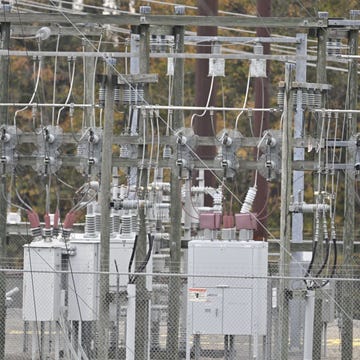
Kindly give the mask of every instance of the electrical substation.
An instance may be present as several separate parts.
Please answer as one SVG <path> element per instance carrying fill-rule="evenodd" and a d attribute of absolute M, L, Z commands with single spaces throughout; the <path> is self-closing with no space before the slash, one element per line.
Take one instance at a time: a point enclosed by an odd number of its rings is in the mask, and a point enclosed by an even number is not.
<path fill-rule="evenodd" d="M 358 45 L 360 10 L 352 10 L 347 18 L 332 18 L 328 12 L 318 12 L 315 17 L 299 18 L 251 17 L 240 14 L 212 13 L 188 14 L 190 6 L 165 3 L 166 15 L 153 12 L 151 3 L 126 12 L 110 1 L 103 7 L 84 5 L 82 1 L 51 1 L 47 4 L 24 1 L 1 1 L 0 98 L 1 249 L 0 296 L 0 359 L 134 360 L 169 359 L 278 359 L 360 359 L 359 285 L 354 260 L 359 252 L 357 222 L 360 140 L 357 123 L 358 105 Z M 17 58 L 29 69 L 32 93 L 16 95 L 12 65 Z M 245 93 L 236 93 L 236 99 L 215 100 L 219 83 L 235 76 L 245 85 Z M 21 268 L 6 266 L 6 247 L 19 240 L 23 246 Z M 327 79 L 329 71 L 346 79 L 345 97 L 332 103 L 339 89 Z M 185 102 L 187 61 L 197 67 L 190 75 L 197 97 Z M 228 65 L 247 64 L 248 76 L 227 71 Z M 270 62 L 281 69 L 281 78 L 274 81 L 270 75 Z M 20 285 L 12 286 L 10 279 L 20 274 Z M 275 212 L 272 229 L 266 221 Z M 62 179 L 65 170 L 73 175 Z M 310 223 L 310 236 L 304 229 Z M 31 186 L 42 190 L 31 193 Z M 28 185 L 19 186 L 24 177 Z M 45 78 L 51 72 L 51 83 Z"/>

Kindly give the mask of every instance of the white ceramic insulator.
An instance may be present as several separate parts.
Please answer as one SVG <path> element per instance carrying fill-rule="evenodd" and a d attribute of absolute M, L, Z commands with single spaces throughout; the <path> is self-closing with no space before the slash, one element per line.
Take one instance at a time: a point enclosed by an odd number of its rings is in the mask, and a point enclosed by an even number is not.
<path fill-rule="evenodd" d="M 240 213 L 249 213 L 251 210 L 254 200 L 256 196 L 257 191 L 257 187 L 255 185 L 254 187 L 250 187 L 248 191 L 241 209 Z"/>

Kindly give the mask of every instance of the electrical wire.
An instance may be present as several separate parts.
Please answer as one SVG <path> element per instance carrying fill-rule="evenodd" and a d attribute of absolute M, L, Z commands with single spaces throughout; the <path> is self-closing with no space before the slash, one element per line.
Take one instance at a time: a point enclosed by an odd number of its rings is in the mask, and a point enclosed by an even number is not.
<path fill-rule="evenodd" d="M 57 181 L 69 188 L 69 189 L 74 190 L 75 190 L 75 187 L 74 187 L 63 180 L 55 173 L 54 174 L 54 175 Z"/>
<path fill-rule="evenodd" d="M 264 114 L 265 113 L 261 112 L 261 119 L 259 133 L 259 137 L 261 136 L 263 132 Z M 263 80 L 261 77 L 261 82 L 262 86 L 261 90 L 262 97 L 261 95 L 262 101 L 262 108 L 264 108 L 264 85 Z M 258 170 L 255 170 L 254 183 L 254 187 L 257 187 L 258 174 Z M 260 146 L 257 146 L 256 155 L 256 161 L 259 161 L 260 151 Z M 251 125 L 251 120 L 250 123 Z"/>
<path fill-rule="evenodd" d="M 124 59 L 125 75 L 128 75 L 128 57 L 126 56 L 125 55 Z M 125 49 L 125 53 L 127 56 L 128 50 L 128 43 L 126 43 Z"/>
<path fill-rule="evenodd" d="M 223 108 L 225 108 L 225 101 L 224 86 L 224 82 L 222 76 L 221 79 L 221 88 L 222 104 Z M 227 128 L 226 127 L 226 112 L 227 111 L 223 110 L 223 129 Z"/>
<path fill-rule="evenodd" d="M 251 74 L 250 69 L 249 67 L 247 82 L 243 107 L 244 109 L 246 106 L 249 93 L 250 83 Z M 243 111 L 241 111 L 237 116 L 235 122 L 234 129 L 237 130 L 238 130 L 238 122 L 240 117 L 243 113 Z"/>
<path fill-rule="evenodd" d="M 57 75 L 57 70 L 58 56 L 55 56 L 54 63 L 54 71 L 53 90 L 53 103 L 57 102 L 56 101 L 56 93 Z M 61 36 L 60 31 L 57 36 L 55 51 L 58 52 L 59 50 L 60 38 Z M 53 107 L 52 110 L 52 124 L 54 127 L 55 123 L 55 107 Z"/>
<path fill-rule="evenodd" d="M 153 124 L 154 118 L 154 111 L 151 111 L 149 115 L 150 124 L 151 134 L 151 145 L 149 157 L 149 164 L 147 174 L 147 182 L 146 187 L 148 187 L 150 183 L 150 171 L 152 164 L 153 153 L 154 147 L 155 138 L 154 129 L 154 122 Z M 146 146 L 144 143 L 144 147 Z"/>
<path fill-rule="evenodd" d="M 146 143 L 146 112 L 143 112 L 143 137 L 142 154 L 142 158 L 140 166 L 140 170 L 138 182 L 138 187 L 141 188 L 142 186 L 142 177 L 145 161 Z"/>
<path fill-rule="evenodd" d="M 15 192 L 17 196 L 17 197 L 19 200 L 24 206 L 27 210 L 32 211 L 33 211 L 32 207 L 25 202 L 20 195 L 17 189 L 15 187 Z"/>
<path fill-rule="evenodd" d="M 245 32 L 251 34 L 256 34 L 256 32 L 254 31 L 240 29 L 234 28 L 222 27 L 218 28 L 224 30 L 228 31 Z M 247 16 L 254 17 L 253 15 L 249 15 L 233 13 L 229 12 L 224 12 L 224 13 L 233 15 L 234 16 Z M 117 28 L 111 27 L 110 31 L 119 31 L 128 33 L 128 30 L 121 29 L 117 30 Z M 331 69 L 341 71 L 347 71 L 346 69 L 340 68 L 327 67 L 327 69 Z M 281 50 L 281 44 L 277 50 L 277 45 L 272 44 L 272 49 L 279 51 Z M 282 35 L 273 34 L 273 36 L 278 37 L 287 37 Z M 72 13 L 72 11 L 68 9 L 63 9 L 63 11 L 67 12 Z M 316 40 L 309 39 L 308 42 L 312 42 L 316 43 Z M 316 64 L 309 64 L 309 63 L 306 65 L 316 67 Z M 295 52 L 295 48 L 288 47 L 288 48 L 293 50 L 292 54 L 293 53 Z M 104 9 L 106 8 L 96 7 L 95 8 Z M 192 34 L 194 34 L 191 32 L 186 32 Z M 57 7 L 57 11 L 59 11 Z M 73 13 L 77 13 L 79 12 L 75 12 Z M 116 10 L 119 11 L 121 10 Z M 289 53 L 291 52 L 286 52 Z"/>
<path fill-rule="evenodd" d="M 94 201 L 94 200 L 97 196 L 98 192 L 90 188 L 90 185 L 89 185 L 87 190 L 85 191 L 83 195 L 77 203 L 73 206 L 69 212 L 75 212 L 79 211 L 84 208 L 89 204 Z M 90 194 L 90 198 L 84 202 L 84 201 L 87 197 Z M 90 193 L 90 189 L 91 190 L 93 191 L 93 194 Z M 78 193 L 83 186 L 76 192 Z"/>
<path fill-rule="evenodd" d="M 132 252 L 129 260 L 128 269 L 129 279 L 129 283 L 131 283 L 132 279 L 132 274 L 131 276 L 133 263 L 135 256 L 137 246 L 138 236 L 137 234 L 135 235 L 134 244 L 132 250 Z"/>
<path fill-rule="evenodd" d="M 157 110 L 155 110 L 156 119 L 156 123 L 157 139 L 157 149 L 156 156 L 155 167 L 156 173 L 158 170 L 159 161 L 160 153 L 160 135 L 159 118 L 159 111 Z M 155 177 L 155 181 L 157 178 L 158 177 Z"/>
<path fill-rule="evenodd" d="M 26 106 L 22 108 L 15 111 L 13 122 L 14 126 L 16 126 L 16 118 L 18 114 L 19 113 L 28 109 L 28 108 L 33 102 L 37 92 L 40 80 L 42 64 L 42 60 L 41 59 L 37 59 L 38 63 L 38 69 L 36 78 L 35 87 L 33 93 L 29 102 Z M 34 62 L 34 68 L 35 66 L 36 62 L 35 64 Z"/>
<path fill-rule="evenodd" d="M 67 97 L 65 101 L 64 105 L 67 105 L 69 102 L 70 98 L 72 94 L 73 87 L 74 81 L 75 76 L 76 62 L 74 59 L 70 59 L 69 62 L 69 69 L 70 67 L 70 62 L 73 62 L 72 71 L 70 75 L 70 84 Z M 59 125 L 61 112 L 64 110 L 65 106 L 63 106 L 58 110 L 57 119 L 57 125 Z M 69 71 L 70 72 L 70 68 Z"/>
<path fill-rule="evenodd" d="M 144 260 L 140 265 L 136 272 L 143 272 L 145 269 L 150 259 L 153 247 L 153 236 L 149 233 L 147 234 L 149 246 L 148 251 Z"/>
<path fill-rule="evenodd" d="M 170 132 L 170 128 L 172 128 L 173 112 L 172 108 L 167 111 L 167 115 L 166 132 L 166 136 L 169 136 Z M 172 98 L 173 81 L 172 76 L 169 76 L 169 80 L 168 105 L 171 106 L 172 104 L 171 100 Z"/>
<path fill-rule="evenodd" d="M 334 138 L 333 152 L 332 163 L 332 167 L 331 186 L 331 193 L 334 194 L 335 194 L 335 188 L 334 184 L 335 180 L 335 164 L 336 146 L 336 142 L 338 126 L 338 122 L 339 114 L 337 113 L 335 113 L 335 119 Z M 335 213 L 335 210 L 334 208 L 334 212 Z M 334 214 L 334 216 L 336 215 Z"/>
<path fill-rule="evenodd" d="M 327 229 L 326 218 L 325 210 L 323 210 L 323 230 L 325 242 L 325 256 L 323 261 L 320 267 L 317 272 L 316 271 L 315 278 L 316 278 L 320 276 L 323 270 L 327 264 L 329 257 L 330 253 L 329 238 L 327 233 Z"/>
<path fill-rule="evenodd" d="M 149 244 L 147 253 L 144 259 L 135 271 L 135 275 L 129 275 L 129 284 L 134 284 L 138 276 L 137 273 L 140 273 L 144 271 L 150 259 L 153 247 L 153 237 L 152 235 L 148 233 L 147 235 L 148 241 Z M 136 245 L 138 240 L 136 235 L 133 249 L 129 263 L 128 270 L 129 274 L 130 274 L 136 250 Z"/>
<path fill-rule="evenodd" d="M 11 199 L 11 192 L 10 190 L 8 194 L 5 194 L 5 178 L 2 178 L 2 188 L 1 195 L 3 199 L 8 205 L 11 209 L 12 206 L 17 208 L 17 209 L 25 211 L 25 212 L 29 210 L 28 207 L 23 207 L 19 205 L 12 202 Z"/>
<path fill-rule="evenodd" d="M 59 7 L 55 5 L 55 1 L 49 1 L 53 4 L 51 5 L 41 4 L 42 3 L 26 0 L 21 0 L 16 1 L 21 5 L 26 5 L 34 7 L 45 10 L 53 11 L 66 12 L 70 14 L 84 14 L 84 15 L 88 14 L 88 12 L 71 9 L 63 7 Z M 103 12 L 110 9 L 106 7 L 90 4 L 83 4 L 83 9 L 99 10 Z M 117 9 L 115 9 L 116 13 L 119 14 L 131 14 L 131 12 L 123 10 Z M 73 6 L 73 1 L 61 0 L 61 3 L 71 6 Z"/>
<path fill-rule="evenodd" d="M 195 117 L 203 117 L 206 113 L 208 109 L 212 93 L 213 89 L 214 81 L 215 76 L 212 76 L 211 79 L 210 87 L 207 100 L 204 111 L 200 114 L 198 114 L 194 113 L 191 118 L 191 125 L 189 126 L 193 127 L 193 121 Z"/>
<path fill-rule="evenodd" d="M 96 70 L 98 62 L 98 57 L 95 57 L 94 71 L 93 78 L 93 87 L 95 90 L 96 76 Z M 96 47 L 96 52 L 99 54 L 103 39 L 103 29 L 102 29 L 99 40 L 98 45 L 97 49 Z M 95 121 L 95 115 L 94 117 L 94 123 L 90 125 L 93 127 L 95 127 L 96 126 Z M 95 113 L 95 109 L 93 109 L 94 115 Z M 102 109 L 101 110 L 102 112 Z"/>
<path fill-rule="evenodd" d="M 225 131 L 221 138 L 218 138 L 216 134 L 217 134 L 217 132 L 215 127 L 216 119 L 214 122 L 214 112 L 215 111 L 211 110 L 208 112 L 210 113 L 210 117 L 211 129 L 214 137 L 218 142 L 222 144 L 222 141 L 225 134 Z"/>
<path fill-rule="evenodd" d="M 320 267 L 314 276 L 315 278 L 319 277 L 326 266 L 327 266 L 330 255 L 330 244 L 333 243 L 334 253 L 334 259 L 331 271 L 329 275 L 331 279 L 335 274 L 337 262 L 337 248 L 335 230 L 335 213 L 332 212 L 332 202 L 330 202 L 330 210 L 331 232 L 331 243 L 330 243 L 327 230 L 325 204 L 323 201 L 323 232 L 326 246 L 325 251 L 325 256 Z M 327 168 L 329 163 L 328 154 L 328 149 L 327 145 L 329 140 L 329 135 L 331 119 L 331 112 L 328 118 L 328 124 L 326 134 L 325 144 L 326 154 L 325 165 Z M 312 256 L 306 275 L 306 276 L 310 275 L 316 254 L 317 246 L 317 239 L 315 239 Z M 329 281 L 322 282 L 321 284 L 315 283 L 310 286 L 306 280 L 305 282 L 309 291 L 326 285 Z M 336 120 L 334 138 L 334 143 L 332 164 L 333 164 L 332 168 L 334 170 L 337 124 L 337 117 Z M 320 152 L 325 119 L 325 115 L 323 112 L 322 117 L 322 121 L 320 137 L 320 147 L 319 152 Z M 316 219 L 315 238 L 319 232 L 318 226 L 319 214 L 317 208 L 316 213 Z M 334 171 L 332 170 L 332 179 L 331 184 L 332 188 L 331 190 L 334 195 Z M 328 171 L 326 174 L 324 189 L 327 190 L 328 182 Z M 321 153 L 318 154 L 319 158 L 321 158 Z M 320 177 L 317 182 L 320 182 Z M 320 172 L 320 166 L 319 168 L 319 174 Z"/>
<path fill-rule="evenodd" d="M 325 156 L 325 176 L 324 189 L 326 193 L 327 191 L 328 186 L 329 168 L 329 149 L 328 145 L 330 132 L 331 116 L 331 113 L 328 113 L 328 120 L 326 133 L 325 148 L 325 152 L 324 150 Z"/>
<path fill-rule="evenodd" d="M 186 215 L 193 219 L 198 221 L 199 219 L 199 217 L 196 217 L 194 216 L 190 213 L 189 213 L 184 205 L 182 205 L 182 209 Z"/>

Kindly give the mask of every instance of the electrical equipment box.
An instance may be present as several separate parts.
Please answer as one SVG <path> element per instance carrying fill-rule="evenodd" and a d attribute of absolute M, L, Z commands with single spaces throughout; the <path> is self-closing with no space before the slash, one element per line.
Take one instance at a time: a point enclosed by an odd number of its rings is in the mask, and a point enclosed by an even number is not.
<path fill-rule="evenodd" d="M 254 335 L 266 335 L 267 295 L 267 280 L 268 246 L 266 242 L 252 241 L 220 241 L 194 240 L 189 242 L 188 249 L 188 311 L 189 333 L 194 334 Z"/>
<path fill-rule="evenodd" d="M 62 295 L 61 287 L 62 279 L 61 269 L 61 265 L 63 247 L 63 243 L 38 241 L 24 245 L 24 267 L 23 290 L 23 319 L 26 321 L 58 321 L 60 316 L 61 301 Z"/>
<path fill-rule="evenodd" d="M 68 275 L 68 320 L 93 321 L 98 319 L 99 276 L 98 272 L 100 267 L 100 253 L 99 249 L 100 245 L 98 238 L 88 238 L 81 234 L 73 234 L 70 241 L 71 247 L 75 248 L 75 255 L 69 257 L 69 270 L 72 274 Z"/>

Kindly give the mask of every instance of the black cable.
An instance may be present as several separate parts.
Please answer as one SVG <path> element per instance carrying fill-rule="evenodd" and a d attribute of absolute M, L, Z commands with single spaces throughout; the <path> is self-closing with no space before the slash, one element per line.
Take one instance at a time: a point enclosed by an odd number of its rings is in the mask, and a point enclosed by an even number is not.
<path fill-rule="evenodd" d="M 328 237 L 327 235 L 324 239 L 326 244 L 326 251 L 324 259 L 319 269 L 313 277 L 316 278 L 320 277 L 321 274 L 328 263 L 329 258 L 330 254 L 330 242 Z M 309 266 L 306 272 L 305 277 L 307 277 L 310 275 L 315 257 L 316 257 L 316 253 L 317 243 L 316 241 L 313 248 L 312 257 Z M 334 276 L 337 259 L 336 239 L 335 237 L 331 239 L 334 244 L 335 257 L 333 266 L 330 277 Z M 329 281 L 328 280 L 324 282 L 320 285 L 315 283 L 314 285 L 310 286 L 308 284 L 306 280 L 304 280 L 305 283 L 308 290 L 312 290 L 311 289 L 324 287 Z M 325 213 L 323 214 L 324 228 L 324 233 L 326 230 L 326 224 Z"/>
<path fill-rule="evenodd" d="M 336 237 L 333 237 L 332 240 L 334 247 L 334 257 L 332 270 L 330 276 L 331 278 L 335 275 L 337 263 L 337 248 Z"/>
<path fill-rule="evenodd" d="M 133 112 L 134 110 L 132 106 L 130 106 L 130 111 L 128 121 L 128 132 L 130 135 L 134 135 L 132 134 L 131 133 L 131 129 L 133 121 Z"/>
<path fill-rule="evenodd" d="M 148 234 L 149 248 L 145 258 L 142 264 L 140 264 L 140 265 L 136 272 L 143 272 L 147 265 L 151 256 L 153 245 L 153 237 L 149 232 Z"/>
<path fill-rule="evenodd" d="M 135 273 L 140 273 L 144 271 L 150 259 L 153 247 L 153 237 L 149 232 L 147 235 L 149 243 L 149 247 L 146 255 L 144 260 L 143 261 L 135 271 Z M 130 284 L 133 284 L 135 281 L 137 277 L 137 275 L 132 275 L 129 281 Z"/>
<path fill-rule="evenodd" d="M 131 274 L 131 270 L 133 263 L 136 251 L 138 236 L 139 235 L 136 235 L 134 241 L 134 243 L 131 256 L 129 262 L 128 268 L 129 278 L 129 282 L 130 284 L 133 283 L 133 276 Z"/>
<path fill-rule="evenodd" d="M 137 126 L 136 133 L 138 134 L 139 133 L 139 129 L 140 117 L 140 111 L 138 111 L 137 114 Z"/>
<path fill-rule="evenodd" d="M 315 276 L 315 277 L 319 277 L 321 273 L 325 267 L 328 261 L 329 257 L 330 250 L 330 246 L 329 239 L 327 238 L 325 238 L 326 246 L 326 252 L 324 260 L 318 271 Z"/>
<path fill-rule="evenodd" d="M 334 244 L 334 258 L 331 272 L 329 276 L 329 278 L 333 278 L 335 274 L 337 265 L 337 246 L 336 237 L 333 237 L 332 240 L 333 246 Z M 324 281 L 323 280 L 322 284 L 315 284 L 311 286 L 307 286 L 307 290 L 313 290 L 321 288 L 325 286 L 329 283 L 329 279 Z"/>
<path fill-rule="evenodd" d="M 306 271 L 305 276 L 306 277 L 310 276 L 311 272 L 315 257 L 316 253 L 317 245 L 317 241 L 315 241 L 313 245 L 312 253 L 312 257 L 310 261 L 309 265 Z"/>

